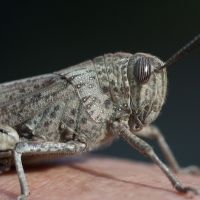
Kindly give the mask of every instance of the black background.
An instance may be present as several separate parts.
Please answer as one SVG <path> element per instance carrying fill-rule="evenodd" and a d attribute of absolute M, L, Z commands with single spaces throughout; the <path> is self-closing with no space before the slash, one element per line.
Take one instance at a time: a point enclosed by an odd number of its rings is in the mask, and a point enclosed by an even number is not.
<path fill-rule="evenodd" d="M 174 1 L 94 1 L 79 0 L 63 1 L 58 0 L 52 1 L 6 1 L 0 0 L 0 83 L 17 79 L 53 72 L 106 53 L 121 51 L 134 53 L 139 51 L 153 54 L 165 61 L 173 54 L 200 32 L 200 1 L 184 1 L 180 0 Z M 155 123 L 163 132 L 175 155 L 182 166 L 190 164 L 200 165 L 200 69 L 200 47 L 175 63 L 168 68 L 168 93 L 166 101 L 161 114 Z M 96 152 L 98 153 L 140 160 L 149 160 L 128 145 L 123 139 L 114 142 L 109 148 Z M 155 141 L 146 140 L 152 145 L 159 156 L 164 159 Z"/>

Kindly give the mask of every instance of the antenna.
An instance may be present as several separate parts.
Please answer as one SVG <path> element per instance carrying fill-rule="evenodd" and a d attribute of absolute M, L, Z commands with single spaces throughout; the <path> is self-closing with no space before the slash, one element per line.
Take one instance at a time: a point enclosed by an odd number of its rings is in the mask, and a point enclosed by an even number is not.
<path fill-rule="evenodd" d="M 195 49 L 200 46 L 200 43 L 193 46 L 192 46 L 194 42 L 195 42 L 200 38 L 200 34 L 198 35 L 192 40 L 183 47 L 167 60 L 164 65 L 155 69 L 155 72 L 158 72 L 170 65 L 177 60 L 191 51 Z"/>

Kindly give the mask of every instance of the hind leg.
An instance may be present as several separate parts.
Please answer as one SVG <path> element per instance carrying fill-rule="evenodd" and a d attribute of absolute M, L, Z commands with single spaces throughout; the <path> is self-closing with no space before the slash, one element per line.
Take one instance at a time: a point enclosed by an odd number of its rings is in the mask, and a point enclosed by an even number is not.
<path fill-rule="evenodd" d="M 70 141 L 66 143 L 64 143 L 46 142 L 42 143 L 26 142 L 19 142 L 16 146 L 14 150 L 14 154 L 15 164 L 19 179 L 21 188 L 21 195 L 17 197 L 19 198 L 17 199 L 24 200 L 25 200 L 29 193 L 29 190 L 27 182 L 25 176 L 23 168 L 21 159 L 21 155 L 24 153 L 29 153 L 37 155 L 38 154 L 47 153 L 51 154 L 52 153 L 65 153 L 66 155 L 70 155 L 77 154 L 85 150 L 86 146 L 86 144 L 76 141 Z"/>
<path fill-rule="evenodd" d="M 0 124 L 0 173 L 4 172 L 5 171 L 9 171 L 10 168 L 13 163 L 12 155 L 12 151 L 15 147 L 16 143 L 19 142 L 19 137 L 16 131 L 12 128 L 6 125 L 4 125 Z"/>

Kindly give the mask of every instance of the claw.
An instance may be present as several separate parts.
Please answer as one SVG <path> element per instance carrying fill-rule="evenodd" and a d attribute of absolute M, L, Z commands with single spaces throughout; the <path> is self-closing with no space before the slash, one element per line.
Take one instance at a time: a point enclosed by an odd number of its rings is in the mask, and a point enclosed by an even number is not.
<path fill-rule="evenodd" d="M 28 195 L 22 195 L 18 196 L 16 200 L 25 200 L 27 196 Z"/>
<path fill-rule="evenodd" d="M 200 191 L 199 191 L 196 189 L 192 187 L 183 187 L 183 186 L 179 184 L 175 186 L 176 190 L 182 193 L 191 193 L 195 195 L 200 195 Z"/>

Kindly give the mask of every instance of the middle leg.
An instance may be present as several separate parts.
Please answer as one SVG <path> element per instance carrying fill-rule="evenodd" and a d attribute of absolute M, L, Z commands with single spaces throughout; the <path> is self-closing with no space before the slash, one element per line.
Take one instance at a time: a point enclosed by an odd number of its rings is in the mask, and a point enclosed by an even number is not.
<path fill-rule="evenodd" d="M 14 150 L 14 154 L 15 164 L 18 176 L 20 182 L 21 190 L 21 195 L 17 198 L 20 199 L 25 199 L 28 194 L 29 194 L 29 190 L 28 186 L 24 172 L 22 164 L 21 157 L 23 153 L 39 154 L 46 153 L 64 153 L 68 155 L 71 155 L 76 154 L 85 150 L 86 146 L 85 144 L 77 141 L 70 141 L 66 143 L 61 143 L 47 142 L 41 143 L 25 142 L 21 142 L 17 143 L 16 147 Z"/>

